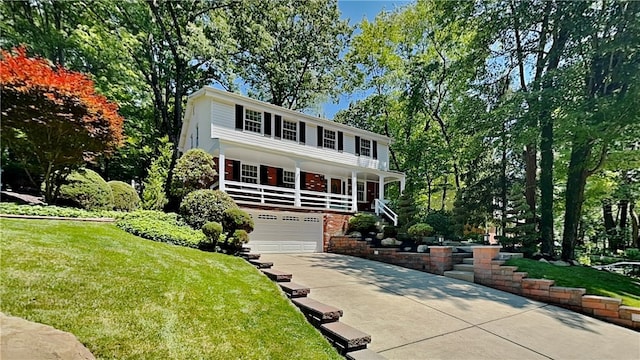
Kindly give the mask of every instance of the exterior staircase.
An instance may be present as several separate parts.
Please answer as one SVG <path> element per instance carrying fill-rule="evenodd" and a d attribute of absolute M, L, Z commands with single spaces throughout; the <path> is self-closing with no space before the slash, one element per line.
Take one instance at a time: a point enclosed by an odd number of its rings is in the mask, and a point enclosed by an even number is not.
<path fill-rule="evenodd" d="M 473 266 L 474 258 L 464 258 L 462 264 L 454 264 L 454 269 L 449 271 L 444 271 L 444 276 L 470 282 L 474 282 L 474 264 Z"/>

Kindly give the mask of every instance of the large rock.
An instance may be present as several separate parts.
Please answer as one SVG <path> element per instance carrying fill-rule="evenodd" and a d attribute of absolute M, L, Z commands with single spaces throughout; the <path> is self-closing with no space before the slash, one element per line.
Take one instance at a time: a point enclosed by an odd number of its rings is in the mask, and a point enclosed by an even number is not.
<path fill-rule="evenodd" d="M 95 359 L 88 349 L 83 346 L 74 335 L 56 329 L 50 326 L 32 322 L 19 318 L 10 316 L 0 313 L 0 359 L 5 360 L 19 359 L 40 360 L 82 360 Z"/>

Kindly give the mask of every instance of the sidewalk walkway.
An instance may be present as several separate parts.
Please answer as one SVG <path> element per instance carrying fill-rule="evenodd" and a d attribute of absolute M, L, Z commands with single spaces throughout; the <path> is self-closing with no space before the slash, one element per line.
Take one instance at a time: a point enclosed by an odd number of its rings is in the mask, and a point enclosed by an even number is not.
<path fill-rule="evenodd" d="M 274 269 L 293 273 L 294 282 L 311 287 L 309 297 L 344 310 L 341 321 L 371 335 L 373 340 L 369 348 L 390 359 L 599 359 L 640 360 L 640 333 L 563 309 L 479 285 L 359 258 L 325 253 L 311 254 L 263 254 L 261 260 L 274 262 Z"/>

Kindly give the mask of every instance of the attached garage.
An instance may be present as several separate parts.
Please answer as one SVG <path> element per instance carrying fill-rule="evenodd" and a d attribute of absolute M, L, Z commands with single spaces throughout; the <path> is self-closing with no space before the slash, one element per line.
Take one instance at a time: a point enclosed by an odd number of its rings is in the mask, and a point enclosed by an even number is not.
<path fill-rule="evenodd" d="M 253 252 L 262 253 L 301 253 L 322 252 L 323 232 L 323 214 L 245 209 L 252 217 L 254 221 L 254 230 L 250 235 L 250 240 L 249 245 Z"/>

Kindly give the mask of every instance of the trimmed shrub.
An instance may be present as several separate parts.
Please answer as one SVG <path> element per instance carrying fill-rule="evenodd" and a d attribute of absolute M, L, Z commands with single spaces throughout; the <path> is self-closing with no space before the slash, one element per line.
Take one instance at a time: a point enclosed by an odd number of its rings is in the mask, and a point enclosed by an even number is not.
<path fill-rule="evenodd" d="M 453 221 L 452 215 L 450 212 L 442 211 L 432 211 L 424 218 L 424 222 L 430 225 L 433 229 L 434 234 L 442 235 L 446 238 L 451 238 L 454 236 Z"/>
<path fill-rule="evenodd" d="M 394 238 L 396 237 L 398 233 L 398 229 L 392 225 L 388 225 L 383 228 L 383 232 L 384 238 Z"/>
<path fill-rule="evenodd" d="M 254 229 L 254 224 L 253 220 L 250 215 L 246 212 L 238 208 L 230 208 L 225 210 L 223 214 L 223 222 L 222 224 L 225 230 L 230 233 L 234 232 L 236 230 L 243 230 L 250 234 Z"/>
<path fill-rule="evenodd" d="M 249 242 L 249 237 L 248 233 L 244 230 L 236 230 L 227 237 L 224 243 L 223 242 L 221 247 L 225 253 L 229 254 L 233 254 L 237 253 L 241 250 L 243 245 Z"/>
<path fill-rule="evenodd" d="M 195 248 L 200 248 L 207 245 L 207 239 L 202 231 L 193 229 L 179 221 L 177 214 L 173 213 L 166 214 L 161 212 L 148 211 L 135 213 L 120 220 L 115 224 L 120 228 L 134 235 L 150 240 L 188 247 Z"/>
<path fill-rule="evenodd" d="M 171 186 L 171 190 L 172 194 L 180 198 L 195 190 L 204 189 L 208 189 L 214 184 L 217 173 L 215 169 L 215 164 L 212 156 L 208 153 L 201 149 L 190 149 L 184 155 L 179 158 L 173 171 Z"/>
<path fill-rule="evenodd" d="M 109 210 L 113 209 L 113 196 L 111 188 L 103 178 L 97 173 L 89 169 L 79 169 L 69 174 L 66 179 L 61 185 L 57 202 L 61 204 L 66 204 L 88 210 Z"/>
<path fill-rule="evenodd" d="M 180 205 L 180 212 L 186 223 L 195 229 L 201 229 L 204 224 L 208 222 L 216 222 L 223 223 L 223 212 L 230 208 L 238 208 L 233 199 L 227 194 L 218 190 L 196 190 L 186 195 Z"/>
<path fill-rule="evenodd" d="M 424 223 L 419 223 L 412 225 L 408 230 L 408 234 L 418 241 L 422 241 L 422 238 L 430 236 L 433 232 L 433 228 L 428 224 Z"/>
<path fill-rule="evenodd" d="M 108 184 L 110 185 L 113 195 L 114 210 L 130 212 L 136 210 L 140 205 L 141 200 L 135 189 L 127 183 L 120 181 L 109 181 Z"/>
<path fill-rule="evenodd" d="M 349 232 L 354 231 L 360 232 L 364 237 L 367 233 L 376 231 L 376 223 L 378 219 L 375 215 L 364 213 L 358 213 L 349 220 Z"/>
<path fill-rule="evenodd" d="M 220 223 L 216 222 L 206 222 L 201 229 L 207 238 L 208 242 L 207 247 L 212 250 L 216 248 L 215 247 L 223 231 L 223 227 Z"/>

